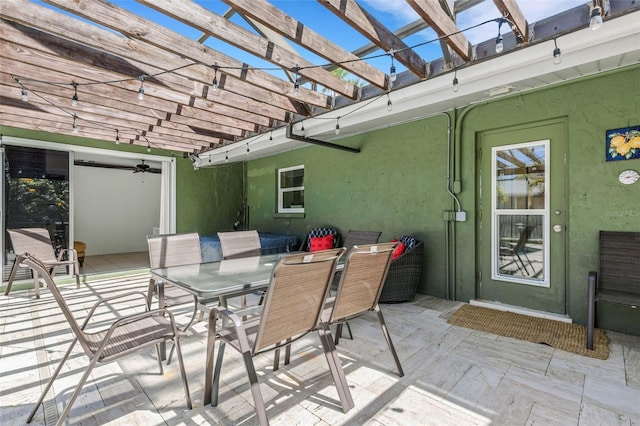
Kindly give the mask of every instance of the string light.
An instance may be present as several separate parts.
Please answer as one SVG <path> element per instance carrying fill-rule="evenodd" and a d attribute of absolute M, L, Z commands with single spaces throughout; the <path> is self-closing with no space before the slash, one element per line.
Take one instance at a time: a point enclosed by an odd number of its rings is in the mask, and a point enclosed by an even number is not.
<path fill-rule="evenodd" d="M 390 87 L 392 87 L 397 78 L 396 69 L 396 68 L 394 64 L 394 55 L 395 51 L 393 49 L 389 51 L 389 54 L 391 58 L 390 74 L 389 75 Z"/>
<path fill-rule="evenodd" d="M 150 143 L 147 139 L 147 152 L 151 152 L 151 148 Z"/>
<path fill-rule="evenodd" d="M 229 159 L 228 155 L 228 151 L 226 151 L 225 154 L 225 161 L 227 164 Z"/>
<path fill-rule="evenodd" d="M 26 89 L 27 88 L 22 87 L 21 91 L 21 95 L 22 99 L 24 102 L 28 102 L 28 93 Z"/>
<path fill-rule="evenodd" d="M 72 97 L 71 105 L 75 107 L 76 106 L 78 105 L 78 101 L 77 86 L 78 84 L 75 82 L 73 82 L 72 85 L 74 89 L 74 94 Z"/>
<path fill-rule="evenodd" d="M 556 38 L 554 38 L 554 45 L 555 47 L 553 51 L 553 61 L 556 65 L 562 63 L 561 50 L 558 48 Z"/>
<path fill-rule="evenodd" d="M 119 131 L 118 129 L 115 129 L 116 133 L 116 136 L 115 141 L 116 145 L 119 145 L 120 144 Z"/>
<path fill-rule="evenodd" d="M 302 136 L 305 136 L 305 130 L 304 123 L 302 120 L 301 125 L 301 130 L 300 128 Z"/>
<path fill-rule="evenodd" d="M 393 104 L 391 100 L 390 95 L 391 94 L 387 93 L 387 99 L 388 97 L 387 104 L 387 111 L 391 112 L 393 109 Z"/>
<path fill-rule="evenodd" d="M 248 142 L 246 145 L 246 155 L 249 155 L 250 151 L 249 144 Z"/>
<path fill-rule="evenodd" d="M 453 89 L 454 92 L 458 92 L 459 90 L 459 82 L 457 78 L 457 69 L 454 69 Z"/>
<path fill-rule="evenodd" d="M 594 31 L 599 29 L 602 25 L 603 24 L 602 11 L 600 7 L 596 6 L 592 8 L 590 18 L 589 25 L 590 29 Z"/>
<path fill-rule="evenodd" d="M 295 74 L 294 91 L 294 95 L 298 96 L 299 95 L 300 87 L 299 75 L 298 75 L 300 68 L 297 64 L 296 67 L 293 68 L 293 70 Z"/>
<path fill-rule="evenodd" d="M 335 134 L 338 135 L 340 134 L 340 127 L 339 123 L 340 117 L 337 117 L 336 121 Z"/>
<path fill-rule="evenodd" d="M 74 112 L 73 117 L 72 132 L 74 133 L 78 133 L 79 129 L 78 128 L 78 126 L 76 122 L 77 116 Z"/>
<path fill-rule="evenodd" d="M 272 141 L 273 141 L 273 139 L 272 132 L 273 134 L 272 130 L 270 133 L 269 140 Z"/>
<path fill-rule="evenodd" d="M 144 99 L 144 89 L 143 85 L 145 80 L 147 77 L 147 76 L 143 74 L 143 75 L 139 77 L 140 81 L 140 86 L 138 92 L 138 100 L 143 101 Z"/>
<path fill-rule="evenodd" d="M 504 43 L 503 38 L 501 34 L 501 27 L 503 23 L 505 20 L 504 18 L 500 18 L 498 21 L 498 36 L 496 40 L 496 45 L 495 50 L 497 54 L 501 53 L 504 49 Z"/>
<path fill-rule="evenodd" d="M 217 70 L 218 72 L 219 67 L 216 62 L 216 64 L 213 65 L 214 73 L 214 77 L 212 83 L 212 89 L 213 91 L 217 91 L 218 87 Z"/>

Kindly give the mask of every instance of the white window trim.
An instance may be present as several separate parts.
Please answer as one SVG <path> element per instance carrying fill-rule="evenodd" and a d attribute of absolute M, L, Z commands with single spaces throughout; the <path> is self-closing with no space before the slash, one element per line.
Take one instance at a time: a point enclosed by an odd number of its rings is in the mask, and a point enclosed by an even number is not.
<path fill-rule="evenodd" d="M 304 191 L 304 185 L 296 187 L 282 188 L 282 183 L 281 181 L 282 173 L 294 170 L 304 170 L 304 165 L 300 165 L 296 166 L 288 167 L 278 169 L 278 200 L 277 213 L 304 213 L 305 211 L 304 207 L 300 208 L 287 208 L 283 207 L 283 197 L 285 192 Z"/>

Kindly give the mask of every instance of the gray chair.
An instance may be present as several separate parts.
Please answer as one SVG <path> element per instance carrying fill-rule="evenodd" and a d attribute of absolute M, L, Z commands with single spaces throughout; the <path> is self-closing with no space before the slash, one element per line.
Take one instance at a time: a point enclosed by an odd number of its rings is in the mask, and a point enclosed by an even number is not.
<path fill-rule="evenodd" d="M 343 246 L 349 250 L 355 245 L 373 244 L 378 242 L 382 232 L 374 231 L 367 231 L 349 230 L 344 238 L 344 242 Z"/>
<path fill-rule="evenodd" d="M 101 328 L 96 331 L 86 331 L 87 326 L 100 306 L 108 303 L 111 310 L 117 298 L 127 298 L 126 303 L 130 304 L 132 295 L 138 294 L 145 303 L 141 305 L 147 308 L 145 292 L 131 292 L 100 300 L 93 305 L 83 323 L 79 325 L 64 298 L 51 277 L 47 273 L 48 266 L 33 256 L 26 253 L 23 259 L 24 264 L 43 276 L 53 297 L 62 311 L 74 335 L 73 340 L 28 417 L 27 424 L 32 421 L 37 411 L 78 341 L 84 353 L 89 359 L 89 364 L 84 372 L 66 406 L 58 418 L 57 425 L 63 424 L 93 369 L 99 363 L 108 363 L 155 345 L 161 375 L 163 371 L 161 360 L 159 344 L 172 339 L 176 348 L 185 395 L 188 408 L 192 406 L 184 364 L 180 346 L 180 333 L 177 328 L 172 313 L 166 309 L 147 310 L 143 312 L 117 318 L 108 328 Z"/>
<path fill-rule="evenodd" d="M 258 232 L 254 230 L 249 231 L 219 232 L 217 234 L 219 238 L 223 257 L 225 259 L 230 259 L 255 256 L 261 256 L 261 245 Z"/>
<path fill-rule="evenodd" d="M 46 228 L 24 228 L 20 229 L 11 229 L 7 230 L 12 242 L 14 252 L 17 256 L 10 274 L 4 295 L 8 295 L 18 270 L 21 266 L 25 266 L 22 261 L 28 253 L 37 258 L 46 266 L 47 274 L 52 277 L 55 275 L 55 269 L 60 266 L 71 267 L 76 280 L 77 288 L 80 288 L 79 267 L 77 252 L 73 249 L 64 249 L 56 256 L 49 232 Z M 40 298 L 40 293 L 38 273 L 32 269 L 36 298 Z M 66 254 L 67 259 L 63 259 Z"/>
<path fill-rule="evenodd" d="M 343 248 L 329 250 L 288 256 L 280 260 L 274 268 L 264 302 L 259 314 L 243 319 L 244 312 L 234 312 L 227 308 L 215 307 L 216 315 L 210 318 L 206 377 L 211 377 L 211 370 L 213 362 L 213 348 L 215 339 L 219 340 L 219 350 L 214 372 L 211 393 L 212 406 L 216 406 L 218 399 L 218 386 L 226 343 L 242 354 L 249 378 L 256 411 L 261 425 L 269 424 L 252 357 L 264 352 L 277 349 L 292 342 L 313 331 L 317 331 L 344 411 L 350 410 L 354 405 L 340 362 L 334 348 L 328 326 L 323 326 L 320 320 L 330 283 L 339 258 L 344 252 Z M 216 329 L 216 318 L 221 318 L 223 326 Z"/>

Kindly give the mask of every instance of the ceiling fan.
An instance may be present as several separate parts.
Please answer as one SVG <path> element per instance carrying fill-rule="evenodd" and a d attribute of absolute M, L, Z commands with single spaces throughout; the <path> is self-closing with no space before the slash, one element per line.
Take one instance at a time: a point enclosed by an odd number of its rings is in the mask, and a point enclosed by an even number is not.
<path fill-rule="evenodd" d="M 141 163 L 136 165 L 133 170 L 133 173 L 142 173 L 150 171 L 150 166 L 144 163 L 144 160 L 141 160 Z"/>
<path fill-rule="evenodd" d="M 144 160 L 141 160 L 140 164 L 133 166 L 113 164 L 104 163 L 93 161 L 79 160 L 75 160 L 74 164 L 77 166 L 84 166 L 104 168 L 113 169 L 128 170 L 134 173 L 149 173 L 160 174 L 162 169 L 149 166 Z"/>

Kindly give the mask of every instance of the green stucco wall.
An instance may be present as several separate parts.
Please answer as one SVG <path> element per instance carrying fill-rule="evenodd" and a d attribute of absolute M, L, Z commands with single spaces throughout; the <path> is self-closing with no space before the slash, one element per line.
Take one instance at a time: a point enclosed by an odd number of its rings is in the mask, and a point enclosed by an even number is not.
<path fill-rule="evenodd" d="M 446 190 L 447 162 L 447 119 L 442 115 L 406 124 L 341 140 L 341 144 L 362 148 L 362 153 L 356 154 L 314 146 L 251 162 L 248 166 L 248 198 L 251 228 L 295 234 L 301 237 L 311 228 L 323 225 L 335 226 L 344 234 L 349 229 L 382 230 L 381 242 L 408 233 L 426 242 L 426 253 L 419 292 L 441 297 L 446 295 L 445 223 L 442 212 L 455 208 Z M 640 169 L 640 160 L 605 162 L 605 130 L 640 124 L 640 65 L 626 69 L 471 106 L 451 113 L 454 118 L 453 135 L 458 137 L 460 147 L 452 161 L 462 190 L 457 194 L 467 215 L 467 222 L 452 224 L 451 234 L 455 234 L 455 263 L 451 272 L 455 279 L 456 299 L 467 301 L 475 297 L 476 273 L 475 247 L 476 231 L 476 136 L 479 132 L 562 118 L 568 126 L 567 177 L 567 312 L 576 322 L 585 323 L 587 311 L 587 273 L 598 268 L 598 230 L 625 230 L 640 231 L 640 184 L 625 186 L 618 183 L 617 174 L 627 168 Z M 278 218 L 273 215 L 276 210 L 276 169 L 301 164 L 305 165 L 305 218 Z M 598 327 L 640 335 L 640 310 L 603 304 L 598 308 Z"/>

